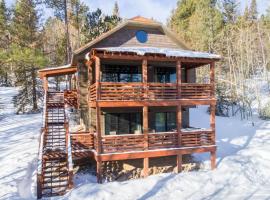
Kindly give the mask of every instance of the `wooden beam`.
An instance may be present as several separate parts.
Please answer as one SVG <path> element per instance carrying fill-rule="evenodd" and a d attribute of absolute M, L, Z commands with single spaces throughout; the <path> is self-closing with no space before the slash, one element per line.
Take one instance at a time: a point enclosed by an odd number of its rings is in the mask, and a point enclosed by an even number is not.
<path fill-rule="evenodd" d="M 176 65 L 177 79 L 177 95 L 178 99 L 181 99 L 181 64 L 180 60 L 177 60 Z"/>
<path fill-rule="evenodd" d="M 149 158 L 147 157 L 143 159 L 143 174 L 144 178 L 148 177 L 149 173 Z"/>
<path fill-rule="evenodd" d="M 149 107 L 145 106 L 143 108 L 143 126 L 144 142 L 144 149 L 147 150 L 148 148 L 148 108 Z"/>
<path fill-rule="evenodd" d="M 48 78 L 47 77 L 43 77 L 43 88 L 46 93 L 48 90 Z"/>
<path fill-rule="evenodd" d="M 216 150 L 216 146 L 214 145 L 211 146 L 198 147 L 182 148 L 165 149 L 155 150 L 142 151 L 126 152 L 110 153 L 106 154 L 102 154 L 98 155 L 99 159 L 102 161 L 122 160 L 133 159 L 145 158 L 158 157 L 169 156 L 182 154 L 181 155 L 196 153 L 201 153 L 214 151 Z"/>
<path fill-rule="evenodd" d="M 221 59 L 216 59 L 198 58 L 189 58 L 181 57 L 183 58 L 175 57 L 168 57 L 156 55 L 151 55 L 141 56 L 137 55 L 125 54 L 122 53 L 121 55 L 118 53 L 117 52 L 111 53 L 110 52 L 104 53 L 99 52 L 94 55 L 104 59 L 126 60 L 141 60 L 146 59 L 149 61 L 159 61 L 157 62 L 166 61 L 170 61 L 175 62 L 180 59 L 182 61 L 180 62 L 194 63 L 198 63 L 202 65 L 209 64 L 214 61 L 217 61 Z"/>
<path fill-rule="evenodd" d="M 211 165 L 211 169 L 214 170 L 216 167 L 216 150 L 214 150 L 210 152 Z"/>
<path fill-rule="evenodd" d="M 176 172 L 179 173 L 182 171 L 182 154 L 179 154 L 177 155 L 176 156 L 177 161 Z"/>
<path fill-rule="evenodd" d="M 77 67 L 72 67 L 68 68 L 55 68 L 49 69 L 51 68 L 40 70 L 39 69 L 38 74 L 40 78 L 47 77 L 59 76 L 64 75 L 73 74 L 77 72 Z"/>
<path fill-rule="evenodd" d="M 99 57 L 95 57 L 95 69 L 96 85 L 96 89 L 97 95 L 96 93 L 97 99 L 98 101 L 100 98 L 100 59 Z"/>
<path fill-rule="evenodd" d="M 177 112 L 177 125 L 178 141 L 178 147 L 181 147 L 182 143 L 181 133 L 182 125 L 182 107 L 183 106 L 179 105 L 176 107 L 177 111 L 176 114 Z"/>
<path fill-rule="evenodd" d="M 102 165 L 102 161 L 98 160 L 97 159 L 96 167 L 97 181 L 97 183 L 101 184 L 102 182 L 102 172 L 103 174 Z"/>
<path fill-rule="evenodd" d="M 101 129 L 100 114 L 100 108 L 97 104 L 96 111 L 96 126 L 97 142 L 97 153 L 100 154 L 102 153 L 102 143 L 101 138 L 102 140 L 101 133 Z"/>
<path fill-rule="evenodd" d="M 134 101 L 110 101 L 105 101 L 99 100 L 98 103 L 100 107 L 134 107 L 153 106 L 177 106 L 180 104 L 183 106 L 202 105 L 215 105 L 216 103 L 216 99 L 185 99 L 173 100 L 167 99 L 169 100 L 154 100 Z M 96 107 L 97 102 L 89 102 L 89 106 L 92 107 Z"/>
<path fill-rule="evenodd" d="M 210 77 L 211 91 L 211 95 L 214 99 L 215 93 L 215 62 L 211 62 L 210 65 Z"/>
<path fill-rule="evenodd" d="M 147 61 L 146 59 L 143 59 L 142 64 L 142 78 L 144 90 L 144 98 L 147 99 L 148 97 L 148 86 L 147 88 L 148 76 Z"/>

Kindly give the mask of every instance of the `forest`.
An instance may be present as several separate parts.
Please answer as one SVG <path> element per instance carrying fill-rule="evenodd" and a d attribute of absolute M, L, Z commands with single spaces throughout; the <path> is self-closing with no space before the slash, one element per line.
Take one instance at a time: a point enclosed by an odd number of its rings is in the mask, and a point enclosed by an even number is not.
<path fill-rule="evenodd" d="M 270 7 L 264 15 L 258 13 L 256 0 L 252 0 L 242 13 L 238 0 L 179 0 L 176 7 L 172 10 L 166 25 L 171 29 L 193 50 L 215 53 L 222 56 L 222 60 L 217 64 L 216 75 L 217 115 L 224 116 L 232 116 L 240 113 L 242 119 L 253 117 L 252 105 L 256 104 L 261 118 L 270 119 L 270 102 L 263 102 L 263 95 L 269 95 L 270 87 L 269 73 L 270 65 Z M 5 86 L 19 86 L 19 93 L 15 96 L 14 101 L 18 113 L 33 112 L 39 112 L 39 107 L 42 96 L 41 82 L 37 76 L 37 70 L 48 66 L 52 67 L 64 65 L 70 62 L 73 51 L 114 27 L 123 20 L 116 0 L 111 15 L 104 14 L 101 9 L 92 11 L 82 0 L 16 0 L 12 7 L 7 7 L 5 0 L 0 0 L 0 85 Z M 207 81 L 207 68 L 196 70 L 198 81 Z M 55 15 L 43 20 L 41 15 L 44 6 L 53 10 Z M 262 84 L 268 85 L 262 92 L 261 88 Z"/>

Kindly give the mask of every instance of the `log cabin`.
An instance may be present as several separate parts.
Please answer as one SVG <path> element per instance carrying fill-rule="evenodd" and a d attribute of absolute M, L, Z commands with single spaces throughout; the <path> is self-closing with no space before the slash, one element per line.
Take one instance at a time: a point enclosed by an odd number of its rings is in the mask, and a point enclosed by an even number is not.
<path fill-rule="evenodd" d="M 76 159 L 85 158 L 94 160 L 96 164 L 97 183 L 102 183 L 103 177 L 103 162 L 114 161 L 132 159 L 143 159 L 143 177 L 149 176 L 149 159 L 159 157 L 176 156 L 176 172 L 182 172 L 182 156 L 186 154 L 209 152 L 212 170 L 216 165 L 215 120 L 215 62 L 221 59 L 219 55 L 190 50 L 178 37 L 161 24 L 155 21 L 138 16 L 124 22 L 74 52 L 71 64 L 65 66 L 40 70 L 39 75 L 43 82 L 45 95 L 43 125 L 40 143 L 38 173 L 37 178 L 37 198 L 62 194 L 72 187 L 73 168 L 72 164 Z M 189 109 L 201 105 L 208 105 L 210 109 L 209 122 L 210 128 L 191 127 Z M 72 77 L 67 90 L 63 91 L 55 91 L 48 85 L 48 78 L 64 75 Z M 81 130 L 71 131 L 67 115 L 65 111 L 67 107 L 71 107 L 79 111 L 78 120 L 80 124 Z M 209 69 L 209 78 L 203 82 L 197 82 L 196 69 L 200 67 Z"/>

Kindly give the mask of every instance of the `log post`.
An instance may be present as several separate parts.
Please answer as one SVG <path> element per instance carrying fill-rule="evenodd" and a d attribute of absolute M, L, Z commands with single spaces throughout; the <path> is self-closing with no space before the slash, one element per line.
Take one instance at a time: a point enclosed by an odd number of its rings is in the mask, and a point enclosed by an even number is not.
<path fill-rule="evenodd" d="M 176 173 L 180 173 L 182 170 L 182 154 L 178 154 L 177 156 L 176 154 L 177 162 Z"/>
<path fill-rule="evenodd" d="M 211 163 L 211 168 L 213 171 L 216 167 L 216 150 L 210 152 L 210 156 L 211 158 L 210 157 Z"/>
<path fill-rule="evenodd" d="M 142 64 L 142 79 L 144 91 L 144 99 L 148 99 L 149 98 L 148 95 L 148 85 L 147 87 L 148 79 L 148 75 L 147 64 L 147 60 L 145 59 L 143 59 Z"/>
<path fill-rule="evenodd" d="M 177 98 L 180 99 L 181 99 L 181 64 L 180 60 L 177 60 L 176 66 L 177 80 Z"/>
<path fill-rule="evenodd" d="M 149 173 L 149 158 L 147 157 L 145 157 L 143 161 L 143 176 L 144 178 L 148 177 Z"/>
<path fill-rule="evenodd" d="M 102 161 L 100 161 L 99 155 L 97 158 L 97 162 L 96 166 L 97 170 L 96 168 L 97 172 L 96 170 L 97 178 L 97 183 L 101 184 L 102 182 L 102 172 L 103 174 L 102 169 Z"/>
<path fill-rule="evenodd" d="M 47 92 L 48 90 L 48 79 L 45 75 L 43 78 L 43 86 L 44 92 Z"/>
<path fill-rule="evenodd" d="M 149 107 L 145 106 L 143 108 L 143 126 L 144 142 L 144 150 L 148 150 L 148 108 Z M 143 176 L 146 177 L 148 176 L 148 171 L 149 173 L 148 167 L 149 169 L 149 158 L 147 157 L 145 157 L 143 163 Z"/>
<path fill-rule="evenodd" d="M 95 69 L 96 85 L 96 99 L 97 101 L 100 100 L 100 59 L 99 57 L 95 57 Z"/>
<path fill-rule="evenodd" d="M 215 96 L 215 74 L 214 67 L 215 69 L 215 64 L 216 63 L 212 62 L 210 64 L 210 78 L 211 92 L 211 97 L 214 98 Z"/>

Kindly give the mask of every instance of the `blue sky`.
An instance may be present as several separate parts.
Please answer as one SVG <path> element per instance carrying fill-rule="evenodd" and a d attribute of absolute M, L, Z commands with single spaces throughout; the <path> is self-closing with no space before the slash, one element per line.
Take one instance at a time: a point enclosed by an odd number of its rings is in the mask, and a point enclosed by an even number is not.
<path fill-rule="evenodd" d="M 152 17 L 158 21 L 165 23 L 169 17 L 172 9 L 176 7 L 177 0 L 117 0 L 119 7 L 121 16 L 124 18 L 130 18 L 139 15 L 150 18 Z M 89 6 L 90 10 L 94 10 L 97 8 L 101 8 L 104 13 L 109 14 L 111 13 L 115 0 L 81 0 Z M 258 10 L 260 13 L 264 13 L 266 9 L 270 7 L 270 0 L 257 0 Z M 245 6 L 250 3 L 251 0 L 237 0 L 240 4 L 240 10 L 244 10 Z M 45 10 L 43 16 L 47 17 L 53 14 L 50 10 Z M 16 1 L 14 0 L 6 0 L 9 6 Z"/>

